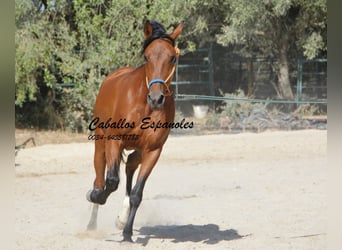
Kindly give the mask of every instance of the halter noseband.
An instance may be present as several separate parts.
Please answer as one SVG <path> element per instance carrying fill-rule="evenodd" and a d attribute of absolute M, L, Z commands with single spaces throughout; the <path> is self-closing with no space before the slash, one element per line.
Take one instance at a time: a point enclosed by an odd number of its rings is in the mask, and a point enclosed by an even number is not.
<path fill-rule="evenodd" d="M 172 92 L 170 90 L 170 82 L 168 85 L 167 83 L 173 75 L 176 67 L 176 63 L 175 63 L 170 73 L 166 79 L 164 80 L 160 78 L 156 78 L 151 80 L 152 81 L 148 81 L 148 77 L 146 75 L 146 84 L 149 91 L 151 87 L 154 83 L 158 83 L 165 84 L 166 89 L 166 93 L 165 96 L 171 96 L 172 94 Z M 178 57 L 180 52 L 179 48 L 175 47 L 176 55 L 177 59 Z"/>
<path fill-rule="evenodd" d="M 165 82 L 163 79 L 159 78 L 154 78 L 156 79 L 153 79 L 149 82 L 147 84 L 148 89 L 150 89 L 153 84 L 158 82 L 162 84 L 166 83 Z M 147 81 L 147 76 L 146 79 Z"/>

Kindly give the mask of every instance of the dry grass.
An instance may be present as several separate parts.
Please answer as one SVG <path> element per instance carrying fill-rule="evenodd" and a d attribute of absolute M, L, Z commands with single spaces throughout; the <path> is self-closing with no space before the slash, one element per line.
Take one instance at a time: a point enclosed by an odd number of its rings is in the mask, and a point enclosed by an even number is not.
<path fill-rule="evenodd" d="M 15 141 L 16 145 L 20 145 L 21 144 L 28 139 L 28 138 L 33 137 L 37 146 L 48 144 L 58 144 L 73 143 L 88 142 L 88 135 L 86 134 L 77 133 L 73 133 L 61 131 L 41 131 L 25 129 L 16 129 L 15 134 Z M 28 148 L 34 146 L 33 143 L 29 142 L 26 146 L 26 148 Z"/>

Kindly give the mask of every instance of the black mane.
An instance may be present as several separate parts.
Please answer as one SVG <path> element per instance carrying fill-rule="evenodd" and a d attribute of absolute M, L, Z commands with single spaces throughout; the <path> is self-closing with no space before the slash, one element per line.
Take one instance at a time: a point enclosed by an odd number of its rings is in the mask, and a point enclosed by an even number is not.
<path fill-rule="evenodd" d="M 162 24 L 159 23 L 153 20 L 151 20 L 150 23 L 152 26 L 152 35 L 144 40 L 143 47 L 143 51 L 142 51 L 143 53 L 148 46 L 148 45 L 154 41 L 154 40 L 162 38 L 163 39 L 168 39 L 172 44 L 174 47 L 175 42 L 167 33 L 166 35 L 166 31 Z"/>

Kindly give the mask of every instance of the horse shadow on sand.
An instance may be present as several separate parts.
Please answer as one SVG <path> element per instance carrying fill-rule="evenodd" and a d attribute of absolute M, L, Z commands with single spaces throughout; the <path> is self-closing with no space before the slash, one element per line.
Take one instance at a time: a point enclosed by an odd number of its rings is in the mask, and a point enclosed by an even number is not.
<path fill-rule="evenodd" d="M 206 244 L 216 244 L 222 241 L 227 241 L 239 239 L 249 236 L 250 235 L 241 235 L 234 229 L 220 230 L 218 225 L 214 224 L 200 225 L 194 225 L 190 224 L 188 225 L 174 225 L 160 226 L 162 225 L 148 227 L 150 226 L 143 227 L 139 229 L 139 235 L 136 242 L 145 246 L 147 245 L 150 239 L 171 239 L 173 243 L 188 242 L 202 242 Z"/>

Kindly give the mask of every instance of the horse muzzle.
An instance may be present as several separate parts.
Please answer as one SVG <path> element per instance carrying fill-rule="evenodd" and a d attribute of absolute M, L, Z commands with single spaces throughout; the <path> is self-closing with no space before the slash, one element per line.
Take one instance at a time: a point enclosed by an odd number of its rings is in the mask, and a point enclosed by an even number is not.
<path fill-rule="evenodd" d="M 147 96 L 147 101 L 150 106 L 152 110 L 155 109 L 162 109 L 165 101 L 165 96 L 163 92 L 163 87 L 162 87 L 165 83 L 164 79 L 156 78 L 147 83 L 147 88 L 148 86 L 149 93 Z M 157 86 L 153 87 L 156 89 L 152 89 L 152 85 L 156 85 L 155 84 L 159 85 L 159 87 Z"/>
<path fill-rule="evenodd" d="M 163 93 L 159 92 L 155 93 L 149 93 L 147 96 L 147 101 L 151 108 L 152 109 L 162 109 L 165 101 L 165 97 Z"/>

